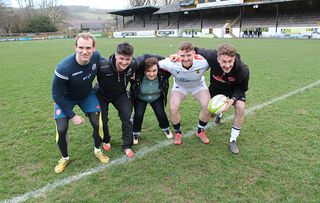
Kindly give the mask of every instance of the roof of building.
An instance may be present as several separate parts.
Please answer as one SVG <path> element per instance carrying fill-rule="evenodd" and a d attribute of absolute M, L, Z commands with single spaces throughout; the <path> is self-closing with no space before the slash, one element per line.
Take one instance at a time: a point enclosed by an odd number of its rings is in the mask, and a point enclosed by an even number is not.
<path fill-rule="evenodd" d="M 155 14 L 159 14 L 174 13 L 187 11 L 202 10 L 206 10 L 216 8 L 236 7 L 241 6 L 259 5 L 261 4 L 280 3 L 294 1 L 302 1 L 300 0 L 256 0 L 258 1 L 253 1 L 242 3 L 226 5 L 206 6 L 199 6 L 202 4 L 198 4 L 198 6 L 198 7 L 181 7 L 179 2 L 175 2 L 166 6 L 163 7 L 154 13 Z"/>
<path fill-rule="evenodd" d="M 81 27 L 84 29 L 105 29 L 107 28 L 107 24 L 106 23 L 98 22 L 91 22 L 89 23 L 81 23 Z"/>
<path fill-rule="evenodd" d="M 159 7 L 151 6 L 140 6 L 138 7 L 137 7 L 126 9 L 119 10 L 108 12 L 107 13 L 116 15 L 125 16 L 130 16 L 143 13 L 153 13 L 159 10 L 160 9 Z"/>

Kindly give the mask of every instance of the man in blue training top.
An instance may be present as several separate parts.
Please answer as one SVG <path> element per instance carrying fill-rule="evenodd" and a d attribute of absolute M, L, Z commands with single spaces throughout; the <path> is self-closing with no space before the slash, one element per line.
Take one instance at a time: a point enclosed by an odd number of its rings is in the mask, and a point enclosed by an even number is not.
<path fill-rule="evenodd" d="M 73 111 L 74 106 L 78 105 L 81 109 L 88 117 L 93 128 L 93 136 L 95 145 L 94 149 L 94 153 L 101 163 L 109 163 L 109 158 L 101 151 L 100 146 L 102 134 L 99 138 L 99 133 L 103 126 L 99 126 L 100 110 L 99 103 L 97 99 L 95 90 L 92 87 L 92 83 L 97 73 L 97 67 L 101 58 L 100 54 L 96 50 L 96 44 L 95 39 L 91 33 L 79 33 L 75 39 L 75 53 L 62 60 L 57 66 L 54 76 L 52 86 L 52 97 L 55 103 L 54 108 L 54 116 L 56 124 L 56 141 L 62 156 L 55 168 L 55 173 L 62 173 L 70 161 L 68 153 L 67 134 L 69 118 L 73 123 L 75 125 L 81 125 L 85 120 L 80 115 L 76 115 Z"/>

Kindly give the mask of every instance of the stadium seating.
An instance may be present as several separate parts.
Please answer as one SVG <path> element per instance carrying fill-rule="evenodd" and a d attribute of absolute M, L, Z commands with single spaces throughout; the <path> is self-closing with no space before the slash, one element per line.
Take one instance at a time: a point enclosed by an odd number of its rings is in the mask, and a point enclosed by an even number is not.
<path fill-rule="evenodd" d="M 240 7 L 221 7 L 210 9 L 192 9 L 182 12 L 169 12 L 168 9 L 163 9 L 167 12 L 146 15 L 146 14 L 137 15 L 126 20 L 125 26 L 121 25 L 118 26 L 118 31 L 124 31 L 165 30 L 186 29 L 210 29 L 216 30 L 215 34 L 219 33 L 218 28 L 225 32 L 227 27 L 237 31 L 229 34 L 241 37 L 241 31 L 246 28 L 251 30 L 257 28 L 264 28 L 264 30 L 270 30 L 267 28 L 272 28 L 270 33 L 263 36 L 272 36 L 276 27 L 283 29 L 287 27 L 303 27 L 315 29 L 320 26 L 320 12 L 319 12 L 320 3 L 316 1 L 313 1 L 312 6 L 309 1 L 307 2 L 301 2 L 292 2 L 280 4 L 268 4 L 252 5 Z M 169 8 L 175 11 L 180 9 L 179 4 L 174 3 Z"/>
<path fill-rule="evenodd" d="M 316 11 L 304 10 L 298 10 L 289 12 L 287 12 L 279 16 L 279 25 L 284 26 L 294 27 L 295 26 L 318 26 L 320 22 L 320 13 Z"/>

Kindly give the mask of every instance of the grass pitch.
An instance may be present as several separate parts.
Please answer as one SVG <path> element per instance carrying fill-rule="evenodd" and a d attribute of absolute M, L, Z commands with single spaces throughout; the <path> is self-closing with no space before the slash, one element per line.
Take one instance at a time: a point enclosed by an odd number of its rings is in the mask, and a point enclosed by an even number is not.
<path fill-rule="evenodd" d="M 245 123 L 239 137 L 240 154 L 236 156 L 231 155 L 227 147 L 231 125 L 231 120 L 225 121 L 223 125 L 206 130 L 211 141 L 209 145 L 204 145 L 194 136 L 187 138 L 181 146 L 170 145 L 124 164 L 116 165 L 67 185 L 51 190 L 41 197 L 28 199 L 32 202 L 164 202 L 264 202 L 268 201 L 285 202 L 319 202 L 320 181 L 319 114 L 319 85 L 256 111 L 246 116 Z M 69 135 L 69 151 L 72 162 L 63 173 L 58 175 L 54 173 L 54 167 L 61 154 L 55 144 L 53 113 L 53 102 L 51 98 L 51 83 L 56 64 L 74 51 L 72 39 L 26 42 L 4 42 L 0 43 L 0 160 L 0 201 L 10 199 L 35 190 L 51 183 L 80 173 L 100 165 L 93 154 L 93 144 L 90 125 L 87 119 L 85 125 L 74 127 L 70 122 Z M 113 53 L 117 44 L 125 40 L 131 42 L 135 48 L 135 55 L 151 53 L 167 56 L 177 51 L 179 42 L 187 40 L 200 47 L 213 48 L 222 43 L 230 43 L 235 45 L 250 69 L 250 80 L 247 107 L 249 108 L 271 100 L 319 80 L 320 71 L 317 53 L 320 46 L 320 40 L 240 39 L 184 39 L 180 38 L 164 39 L 104 39 L 98 39 L 98 49 L 102 55 L 106 57 Z M 136 151 L 150 147 L 166 139 L 158 126 L 152 109 L 148 107 L 145 117 L 139 145 L 132 147 Z M 183 132 L 188 132 L 197 128 L 199 105 L 189 95 L 181 107 L 182 127 Z M 108 155 L 113 161 L 122 156 L 120 121 L 114 108 L 111 107 L 109 126 L 112 137 L 112 148 Z M 234 114 L 232 109 L 226 116 Z"/>

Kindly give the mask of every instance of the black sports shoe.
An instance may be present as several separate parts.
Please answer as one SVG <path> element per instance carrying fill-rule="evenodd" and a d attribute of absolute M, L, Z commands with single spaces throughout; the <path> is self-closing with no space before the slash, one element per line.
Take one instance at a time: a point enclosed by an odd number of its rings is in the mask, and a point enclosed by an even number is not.
<path fill-rule="evenodd" d="M 238 154 L 239 153 L 239 149 L 237 145 L 236 141 L 233 141 L 229 143 L 229 147 L 230 151 L 234 154 Z"/>

